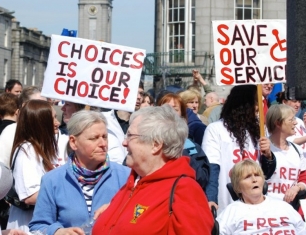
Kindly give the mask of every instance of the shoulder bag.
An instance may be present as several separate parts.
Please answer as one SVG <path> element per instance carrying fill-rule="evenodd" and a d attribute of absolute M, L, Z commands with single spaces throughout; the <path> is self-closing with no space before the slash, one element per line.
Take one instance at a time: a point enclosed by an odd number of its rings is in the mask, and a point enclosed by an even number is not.
<path fill-rule="evenodd" d="M 10 190 L 5 197 L 5 200 L 12 205 L 19 208 L 23 210 L 32 210 L 34 209 L 34 205 L 29 205 L 24 202 L 19 200 L 18 194 L 16 192 L 15 187 L 15 183 L 13 178 L 13 184 Z M 15 162 L 21 147 L 20 145 L 13 159 L 13 162 L 11 168 L 12 173 L 13 173 Z"/>

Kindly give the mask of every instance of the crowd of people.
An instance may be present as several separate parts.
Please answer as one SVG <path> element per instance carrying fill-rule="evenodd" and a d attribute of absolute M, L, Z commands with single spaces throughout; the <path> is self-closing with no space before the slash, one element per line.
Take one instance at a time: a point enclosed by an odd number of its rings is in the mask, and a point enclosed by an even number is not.
<path fill-rule="evenodd" d="M 3 183 L 2 171 L 14 179 L 0 189 L 1 226 L 3 234 L 20 235 L 35 233 L 52 235 L 152 234 L 217 234 L 216 229 L 222 234 L 306 234 L 306 228 L 302 206 L 293 207 L 292 203 L 306 190 L 306 114 L 299 120 L 301 101 L 291 100 L 283 92 L 277 93 L 277 104 L 269 105 L 268 98 L 274 84 L 262 84 L 262 97 L 258 97 L 256 85 L 234 86 L 223 103 L 197 70 L 193 70 L 193 84 L 179 91 L 163 90 L 155 97 L 145 91 L 141 80 L 139 84 L 134 112 L 90 106 L 65 100 L 60 107 L 57 101 L 41 95 L 40 88 L 33 86 L 23 87 L 19 80 L 8 80 L 4 93 L 0 95 L 0 176 Z M 262 99 L 264 120 L 259 120 L 259 103 Z M 266 136 L 260 136 L 260 122 L 265 124 Z M 227 188 L 230 183 L 237 198 L 233 198 Z M 12 189 L 17 196 L 11 198 Z M 217 209 L 217 215 L 211 212 Z"/>

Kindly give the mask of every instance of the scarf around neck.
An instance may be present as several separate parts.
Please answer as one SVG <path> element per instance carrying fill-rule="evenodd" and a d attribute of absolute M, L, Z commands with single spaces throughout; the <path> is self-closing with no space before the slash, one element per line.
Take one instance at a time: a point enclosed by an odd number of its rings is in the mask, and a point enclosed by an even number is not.
<path fill-rule="evenodd" d="M 79 182 L 83 184 L 95 185 L 100 179 L 107 170 L 109 167 L 110 159 L 109 161 L 109 157 L 107 154 L 105 162 L 97 169 L 93 171 L 81 166 L 80 162 L 78 160 L 75 156 L 75 154 L 72 154 L 71 158 L 72 168 L 74 174 Z"/>

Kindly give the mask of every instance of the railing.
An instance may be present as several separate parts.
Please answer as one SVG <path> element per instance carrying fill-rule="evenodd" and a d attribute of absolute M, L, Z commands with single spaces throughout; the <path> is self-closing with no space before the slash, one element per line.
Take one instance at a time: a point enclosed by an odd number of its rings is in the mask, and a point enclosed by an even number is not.
<path fill-rule="evenodd" d="M 144 65 L 143 70 L 144 74 L 149 75 L 160 75 L 165 74 L 175 76 L 190 76 L 192 72 L 192 69 L 196 69 L 200 71 L 201 74 L 205 75 L 214 76 L 214 59 L 213 55 L 209 55 L 207 52 L 203 52 L 179 50 L 175 50 L 165 53 L 148 53 L 144 61 Z"/>

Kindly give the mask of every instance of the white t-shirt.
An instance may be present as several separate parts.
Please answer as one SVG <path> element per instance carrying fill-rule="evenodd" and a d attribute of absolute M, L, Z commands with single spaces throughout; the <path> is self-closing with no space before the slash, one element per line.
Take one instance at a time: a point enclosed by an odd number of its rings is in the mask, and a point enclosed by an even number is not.
<path fill-rule="evenodd" d="M 266 234 L 269 235 L 276 234 L 285 235 L 283 234 L 292 235 L 306 235 L 306 225 L 299 214 L 294 209 L 291 205 L 283 201 L 273 199 L 266 196 L 264 201 L 259 204 L 245 204 L 239 200 L 232 203 L 216 218 L 219 223 L 220 235 L 260 235 Z"/>
<path fill-rule="evenodd" d="M 227 189 L 226 184 L 230 182 L 230 178 L 229 173 L 233 166 L 244 159 L 248 158 L 258 162 L 258 158 L 260 153 L 254 146 L 249 136 L 248 135 L 242 157 L 239 146 L 237 145 L 235 137 L 231 137 L 229 133 L 223 124 L 223 120 L 219 120 L 208 125 L 205 131 L 202 143 L 202 148 L 207 156 L 210 163 L 214 164 L 218 164 L 220 167 L 219 181 L 218 198 L 218 215 L 228 205 L 233 201 Z"/>
<path fill-rule="evenodd" d="M 60 131 L 57 138 L 58 150 L 57 165 L 62 166 L 60 165 L 64 165 L 67 161 L 68 157 L 67 151 L 67 147 L 69 140 L 69 136 L 65 134 L 61 134 L 61 132 Z"/>
<path fill-rule="evenodd" d="M 39 191 L 42 176 L 46 173 L 44 169 L 41 157 L 39 155 L 39 161 L 33 147 L 30 143 L 25 143 L 21 145 L 23 146 L 24 152 L 21 148 L 16 158 L 15 165 L 13 171 L 13 175 L 15 182 L 15 188 L 20 200 L 22 200 L 30 196 Z M 7 228 L 10 229 L 20 229 L 26 232 L 30 232 L 29 231 L 28 225 L 32 218 L 33 214 L 33 210 L 23 210 L 18 208 L 14 206 L 11 206 L 10 211 Z M 14 155 L 14 158 L 18 150 L 17 148 Z"/>
<path fill-rule="evenodd" d="M 103 111 L 102 113 L 105 117 L 106 118 L 108 123 L 107 127 L 108 131 L 108 154 L 110 158 L 110 161 L 116 162 L 120 164 L 122 164 L 127 154 L 127 150 L 126 149 L 122 144 L 124 140 L 124 134 L 120 125 L 114 113 L 114 109 L 109 111 Z"/>
<path fill-rule="evenodd" d="M 10 168 L 10 163 L 9 165 L 11 152 L 12 151 L 13 143 L 15 135 L 17 125 L 18 124 L 14 123 L 12 124 L 11 124 L 6 127 L 5 127 L 0 136 L 0 148 L 1 152 L 0 157 L 0 161 L 4 163 L 6 166 Z"/>
<path fill-rule="evenodd" d="M 289 150 L 282 150 L 277 147 L 271 142 L 270 149 L 274 154 L 276 158 L 276 169 L 274 173 L 271 178 L 267 180 L 268 186 L 268 196 L 282 200 L 283 200 L 285 192 L 293 185 L 297 182 L 300 170 L 304 170 L 302 168 L 303 159 L 300 158 L 303 157 L 303 152 L 299 145 L 295 145 L 299 153 L 295 149 L 289 142 Z"/>
<path fill-rule="evenodd" d="M 9 165 L 10 159 L 10 155 L 12 150 L 14 138 L 15 136 L 17 126 L 16 122 L 12 124 L 8 125 L 3 131 L 0 136 L 0 148 L 1 152 L 0 157 L 0 162 L 3 162 L 6 166 L 10 168 L 10 163 Z M 59 133 L 58 140 L 57 139 L 58 149 L 58 160 L 57 164 L 55 162 L 55 165 L 61 165 L 65 164 L 67 161 L 67 149 L 66 149 L 69 138 L 67 135 Z"/>
<path fill-rule="evenodd" d="M 287 138 L 288 141 L 293 142 L 295 138 L 299 138 L 300 137 L 306 136 L 306 129 L 304 123 L 300 118 L 296 118 L 297 124 L 295 127 L 295 131 L 296 131 L 295 135 L 293 135 Z M 302 148 L 304 156 L 306 157 L 306 143 L 303 144 L 299 146 Z"/>

